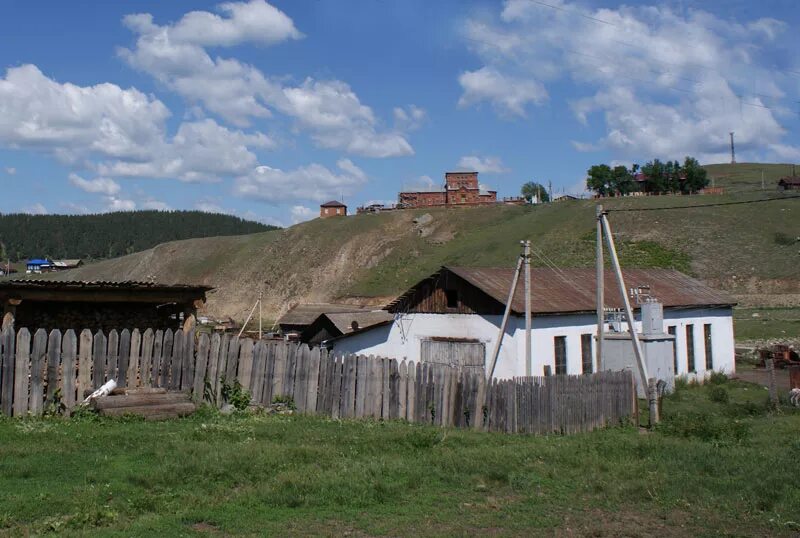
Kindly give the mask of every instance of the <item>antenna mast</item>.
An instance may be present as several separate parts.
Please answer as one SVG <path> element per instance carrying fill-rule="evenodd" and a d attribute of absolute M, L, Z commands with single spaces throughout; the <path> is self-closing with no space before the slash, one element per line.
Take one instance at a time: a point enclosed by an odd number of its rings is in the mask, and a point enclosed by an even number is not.
<path fill-rule="evenodd" d="M 734 132 L 730 132 L 730 138 L 731 158 L 731 164 L 736 164 L 735 156 L 734 139 Z"/>

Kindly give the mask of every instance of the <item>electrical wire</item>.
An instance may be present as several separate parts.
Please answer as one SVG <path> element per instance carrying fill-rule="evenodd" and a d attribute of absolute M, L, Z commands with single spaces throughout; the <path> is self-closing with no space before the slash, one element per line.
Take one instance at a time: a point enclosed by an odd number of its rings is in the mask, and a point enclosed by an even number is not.
<path fill-rule="evenodd" d="M 604 210 L 608 213 L 655 211 L 667 210 L 688 209 L 715 207 L 758 203 L 794 199 L 800 199 L 800 195 L 795 195 L 793 196 L 785 196 L 754 200 L 715 203 L 684 206 L 657 207 L 653 208 L 634 208 L 608 209 Z"/>

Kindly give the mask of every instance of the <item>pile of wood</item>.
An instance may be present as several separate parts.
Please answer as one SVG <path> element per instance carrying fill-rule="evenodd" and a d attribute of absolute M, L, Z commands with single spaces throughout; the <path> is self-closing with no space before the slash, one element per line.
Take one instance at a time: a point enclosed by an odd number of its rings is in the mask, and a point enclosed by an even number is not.
<path fill-rule="evenodd" d="M 107 416 L 137 415 L 149 420 L 159 420 L 175 418 L 192 414 L 196 409 L 196 405 L 191 399 L 188 393 L 177 391 L 168 391 L 164 388 L 123 388 L 114 390 L 110 395 L 92 399 L 90 403 L 91 408 L 97 411 L 100 415 Z"/>

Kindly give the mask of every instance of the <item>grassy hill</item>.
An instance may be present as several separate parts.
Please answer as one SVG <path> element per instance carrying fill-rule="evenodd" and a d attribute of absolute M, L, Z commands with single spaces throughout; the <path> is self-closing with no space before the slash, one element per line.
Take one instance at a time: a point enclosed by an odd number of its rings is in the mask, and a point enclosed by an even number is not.
<path fill-rule="evenodd" d="M 762 171 L 764 183 L 764 192 L 775 192 L 778 179 L 793 174 L 793 164 L 785 164 L 742 163 L 732 164 L 727 164 L 713 164 L 704 166 L 713 185 L 719 187 L 724 187 L 726 191 L 732 193 L 758 190 L 762 190 Z M 800 166 L 796 166 L 796 171 L 800 174 Z"/>
<path fill-rule="evenodd" d="M 520 239 L 529 238 L 533 240 L 535 265 L 545 265 L 545 259 L 560 266 L 591 266 L 594 262 L 595 201 L 585 200 L 530 207 L 511 206 L 403 211 L 310 221 L 287 229 L 242 236 L 195 239 L 167 243 L 136 254 L 92 264 L 63 274 L 62 278 L 98 279 L 154 279 L 165 282 L 192 282 L 208 284 L 218 289 L 209 296 L 208 312 L 242 319 L 251 307 L 258 290 L 264 290 L 265 314 L 275 319 L 293 302 L 338 300 L 382 304 L 443 264 L 514 266 Z M 800 198 L 694 209 L 690 206 L 730 202 L 751 202 L 779 195 L 760 191 L 711 196 L 663 196 L 605 200 L 624 266 L 674 267 L 737 294 L 746 305 L 773 306 L 800 304 L 800 242 Z M 616 212 L 612 210 L 641 209 L 678 206 L 678 210 Z"/>

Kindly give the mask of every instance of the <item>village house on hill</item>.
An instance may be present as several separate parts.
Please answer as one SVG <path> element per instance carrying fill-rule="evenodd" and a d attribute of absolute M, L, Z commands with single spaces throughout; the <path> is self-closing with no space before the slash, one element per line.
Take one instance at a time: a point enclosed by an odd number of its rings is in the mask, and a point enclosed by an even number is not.
<path fill-rule="evenodd" d="M 347 216 L 347 207 L 344 203 L 333 200 L 320 205 L 320 217 L 323 218 L 338 216 Z"/>
<path fill-rule="evenodd" d="M 385 308 L 394 317 L 394 321 L 351 332 L 331 339 L 323 344 L 337 354 L 350 353 L 426 362 L 457 362 L 455 366 L 489 370 L 514 272 L 511 268 L 442 267 L 439 271 L 416 284 Z M 657 331 L 666 340 L 674 341 L 673 364 L 675 375 L 701 378 L 713 371 L 731 373 L 735 370 L 732 308 L 735 302 L 731 297 L 677 271 L 664 269 L 624 269 L 625 282 L 632 287 L 648 286 L 651 294 L 663 305 L 663 319 L 659 319 Z M 597 329 L 595 269 L 586 268 L 558 269 L 532 268 L 532 373 L 577 374 L 593 372 Z M 526 375 L 525 354 L 524 288 L 519 286 L 511 304 L 511 316 L 500 350 L 495 376 L 502 379 Z M 608 269 L 605 275 L 606 307 L 621 308 L 623 303 L 612 272 Z M 642 331 L 641 308 L 636 307 L 634 314 L 637 331 Z M 612 324 L 608 324 L 608 333 L 614 333 Z M 628 331 L 623 323 L 617 330 Z"/>
<path fill-rule="evenodd" d="M 399 192 L 398 206 L 405 208 L 474 205 L 493 203 L 497 202 L 497 191 L 482 189 L 478 181 L 478 172 L 446 172 L 445 177 L 445 183 L 443 187 L 430 190 Z"/>

